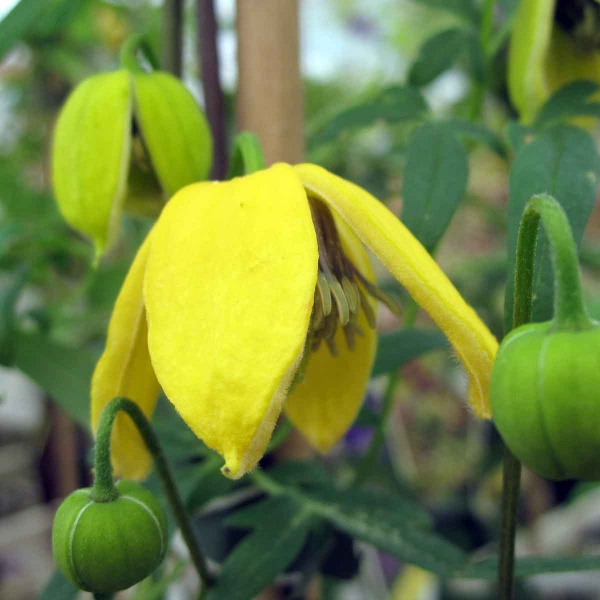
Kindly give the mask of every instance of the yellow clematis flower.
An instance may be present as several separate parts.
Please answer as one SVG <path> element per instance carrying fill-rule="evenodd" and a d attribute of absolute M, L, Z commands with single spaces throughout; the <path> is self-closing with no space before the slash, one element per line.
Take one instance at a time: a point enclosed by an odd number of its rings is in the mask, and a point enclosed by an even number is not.
<path fill-rule="evenodd" d="M 600 3 L 596 0 L 521 0 L 516 13 L 510 45 L 508 77 L 508 85 L 511 98 L 525 123 L 531 123 L 544 102 L 555 92 L 568 83 L 578 80 L 587 80 L 600 83 Z"/>
<path fill-rule="evenodd" d="M 386 207 L 362 189 L 314 165 L 280 165 L 228 182 L 199 183 L 184 188 L 169 202 L 136 257 L 116 303 L 109 329 L 106 349 L 97 366 L 92 383 L 92 426 L 95 431 L 102 409 L 114 396 L 129 396 L 149 415 L 153 410 L 160 386 L 195 434 L 225 458 L 224 474 L 236 479 L 253 468 L 262 457 L 282 409 L 315 449 L 327 453 L 354 421 L 364 395 L 376 349 L 374 322 L 376 289 L 366 247 L 373 252 L 447 335 L 469 375 L 469 403 L 477 415 L 489 419 L 488 382 L 498 343 L 418 241 Z M 113 434 L 113 460 L 116 472 L 129 478 L 144 478 L 150 463 L 133 425 L 123 415 Z"/>

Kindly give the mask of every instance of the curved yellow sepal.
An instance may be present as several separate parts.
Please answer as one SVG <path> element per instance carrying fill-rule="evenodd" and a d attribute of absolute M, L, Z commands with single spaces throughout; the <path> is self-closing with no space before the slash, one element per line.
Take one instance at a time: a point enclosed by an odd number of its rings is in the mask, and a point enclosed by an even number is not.
<path fill-rule="evenodd" d="M 160 390 L 150 359 L 147 342 L 147 325 L 143 297 L 143 281 L 152 235 L 150 233 L 138 252 L 127 276 L 116 302 L 109 326 L 105 350 L 97 365 L 92 379 L 91 396 L 91 417 L 92 429 L 95 434 L 103 408 L 115 397 L 124 396 L 138 404 L 146 416 L 150 417 L 155 407 Z M 136 480 L 143 480 L 151 469 L 151 458 L 140 435 L 128 416 L 122 413 L 117 416 L 111 437 L 111 457 L 116 476 Z"/>
<path fill-rule="evenodd" d="M 134 110 L 151 162 L 167 199 L 184 186 L 207 178 L 212 164 L 212 138 L 208 124 L 200 108 L 191 94 L 179 80 L 167 73 L 161 72 L 133 75 L 135 102 Z"/>
<path fill-rule="evenodd" d="M 299 165 L 294 167 L 301 179 L 305 188 L 321 199 L 337 213 L 405 288 L 419 305 L 428 312 L 433 321 L 439 326 L 453 346 L 469 375 L 469 402 L 476 415 L 485 418 L 490 418 L 489 391 L 489 381 L 492 367 L 498 345 L 496 340 L 469 305 L 464 300 L 429 254 L 404 225 L 380 202 L 364 190 L 314 165 Z"/>
<path fill-rule="evenodd" d="M 62 215 L 71 226 L 92 238 L 99 256 L 118 232 L 121 212 L 125 195 L 130 153 L 130 131 L 132 99 L 129 72 L 123 70 L 91 77 L 80 84 L 69 97 L 61 112 L 55 129 L 52 156 L 52 178 L 55 195 Z"/>
<path fill-rule="evenodd" d="M 286 165 L 277 165 L 269 169 L 229 182 L 196 184 L 183 189 L 168 203 L 153 231 L 153 240 L 147 266 L 144 291 L 149 327 L 149 347 L 155 371 L 166 395 L 198 437 L 225 458 L 224 474 L 236 479 L 254 467 L 264 453 L 302 353 L 311 314 L 317 275 L 317 243 L 306 195 L 292 168 Z"/>
<path fill-rule="evenodd" d="M 339 352 L 337 357 L 333 357 L 325 344 L 310 356 L 302 381 L 296 383 L 285 404 L 285 411 L 290 420 L 312 446 L 322 453 L 328 452 L 341 438 L 353 423 L 363 401 L 377 347 L 377 334 L 369 326 L 362 311 L 358 323 L 365 335 L 356 337 L 354 351 L 347 347 L 342 328 L 338 328 L 335 341 Z M 341 219 L 334 215 L 345 253 L 366 278 L 373 280 L 373 272 L 370 260 L 362 244 Z M 373 312 L 376 312 L 376 304 L 369 298 Z"/>

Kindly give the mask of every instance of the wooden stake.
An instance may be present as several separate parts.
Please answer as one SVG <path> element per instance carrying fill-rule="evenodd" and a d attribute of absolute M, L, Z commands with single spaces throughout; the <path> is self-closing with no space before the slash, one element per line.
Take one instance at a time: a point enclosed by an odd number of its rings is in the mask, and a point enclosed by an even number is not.
<path fill-rule="evenodd" d="M 294 163 L 302 161 L 304 151 L 302 86 L 299 61 L 298 0 L 237 0 L 238 67 L 239 71 L 237 98 L 237 127 L 239 131 L 247 130 L 256 134 L 262 142 L 267 164 L 279 161 Z"/>

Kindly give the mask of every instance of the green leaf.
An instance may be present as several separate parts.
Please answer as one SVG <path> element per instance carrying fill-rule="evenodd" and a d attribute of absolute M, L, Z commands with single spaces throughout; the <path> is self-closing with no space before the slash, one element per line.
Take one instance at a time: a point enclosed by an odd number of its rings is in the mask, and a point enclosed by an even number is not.
<path fill-rule="evenodd" d="M 13 360 L 16 326 L 17 321 L 16 306 L 18 300 L 29 275 L 29 269 L 22 265 L 11 277 L 11 281 L 6 286 L 0 289 L 0 364 L 7 365 L 11 365 Z"/>
<path fill-rule="evenodd" d="M 441 332 L 433 330 L 432 331 L 412 329 L 406 329 L 379 336 L 377 353 L 373 369 L 372 376 L 377 376 L 395 369 L 412 360 L 432 351 L 447 348 L 449 343 Z"/>
<path fill-rule="evenodd" d="M 37 600 L 72 600 L 79 594 L 79 590 L 57 570 L 55 570 L 49 580 L 42 592 L 38 595 Z"/>
<path fill-rule="evenodd" d="M 312 461 L 290 460 L 277 464 L 268 471 L 268 476 L 276 480 L 278 483 L 286 485 L 313 484 L 328 485 L 331 477 L 319 461 Z"/>
<path fill-rule="evenodd" d="M 512 121 L 507 124 L 504 130 L 504 136 L 510 149 L 511 149 L 514 154 L 518 153 L 524 145 L 530 141 L 529 138 L 533 138 L 534 131 L 531 127 L 522 125 L 520 123 Z"/>
<path fill-rule="evenodd" d="M 543 106 L 538 113 L 534 126 L 537 128 L 547 127 L 565 121 L 574 117 L 583 116 L 600 117 L 600 103 L 592 101 L 595 96 L 600 89 L 600 85 L 590 81 L 575 81 L 564 86 L 557 91 Z"/>
<path fill-rule="evenodd" d="M 465 30 L 458 28 L 452 28 L 438 33 L 426 40 L 420 49 L 419 53 L 408 74 L 408 81 L 411 86 L 420 87 L 428 84 L 453 65 L 465 47 L 467 40 L 467 36 Z"/>
<path fill-rule="evenodd" d="M 24 36 L 36 22 L 44 10 L 47 0 L 20 0 L 8 14 L 4 18 L 0 23 L 0 59 L 16 43 L 21 40 Z"/>
<path fill-rule="evenodd" d="M 266 166 L 265 160 L 261 144 L 258 138 L 250 132 L 241 132 L 235 137 L 233 149 L 227 177 L 227 179 L 231 179 L 235 177 L 253 173 L 260 170 L 264 169 Z"/>
<path fill-rule="evenodd" d="M 403 203 L 402 219 L 405 224 L 427 249 L 431 250 L 443 235 L 458 205 L 465 195 L 468 178 L 468 158 L 464 147 L 456 138 L 452 131 L 442 123 L 424 123 L 411 134 L 408 144 L 403 190 Z"/>
<path fill-rule="evenodd" d="M 416 2 L 434 9 L 442 10 L 456 15 L 473 23 L 477 23 L 479 16 L 479 11 L 476 4 L 473 0 L 413 0 Z"/>
<path fill-rule="evenodd" d="M 16 335 L 14 364 L 34 381 L 75 421 L 85 428 L 89 428 L 90 383 L 97 357 L 83 348 L 75 348 L 64 346 L 41 334 L 20 332 Z"/>
<path fill-rule="evenodd" d="M 505 326 L 509 330 L 512 316 L 514 282 L 513 278 L 518 230 L 525 203 L 534 194 L 547 193 L 555 197 L 565 210 L 572 228 L 575 242 L 579 244 L 595 201 L 598 173 L 599 157 L 592 137 L 583 130 L 569 126 L 558 126 L 540 134 L 531 142 L 521 148 L 514 160 L 510 171 L 508 229 L 509 278 L 507 284 L 505 308 Z M 553 278 L 549 250 L 545 234 L 541 227 L 537 245 L 534 272 L 534 286 L 533 321 L 549 320 L 552 316 L 553 296 Z"/>
<path fill-rule="evenodd" d="M 86 0 L 20 0 L 0 23 L 0 58 L 17 43 L 33 33 L 44 36 L 49 36 L 64 28 Z"/>
<path fill-rule="evenodd" d="M 227 519 L 227 524 L 243 527 L 252 527 L 254 530 L 238 544 L 226 560 L 216 584 L 209 592 L 208 600 L 249 600 L 267 586 L 283 571 L 290 565 L 304 545 L 312 523 L 309 513 L 298 503 L 287 497 L 277 497 L 268 499 L 236 513 Z"/>
<path fill-rule="evenodd" d="M 548 573 L 580 572 L 600 569 L 600 556 L 573 556 L 537 557 L 520 557 L 516 559 L 515 571 L 516 577 L 524 577 Z M 497 556 L 470 565 L 463 571 L 457 574 L 458 577 L 470 578 L 493 579 L 497 578 Z"/>
<path fill-rule="evenodd" d="M 451 118 L 442 123 L 451 130 L 456 136 L 470 141 L 474 141 L 482 143 L 502 158 L 506 158 L 506 146 L 502 138 L 482 124 L 474 123 L 463 119 L 455 118 Z"/>
<path fill-rule="evenodd" d="M 338 136 L 353 129 L 370 126 L 381 120 L 391 124 L 422 120 L 428 111 L 427 104 L 419 91 L 411 87 L 391 86 L 382 90 L 373 98 L 368 101 L 349 108 L 344 109 L 324 124 L 315 129 L 310 136 L 310 146 L 316 146 L 336 140 Z"/>
<path fill-rule="evenodd" d="M 356 490 L 346 490 L 342 492 L 329 488 L 321 488 L 298 494 L 298 498 L 304 498 L 307 509 L 313 513 L 326 519 L 340 529 L 357 538 L 393 555 L 401 561 L 413 564 L 443 576 L 448 576 L 464 566 L 466 556 L 460 549 L 447 541 L 430 529 L 430 519 L 426 512 L 411 499 L 398 495 L 385 495 L 379 492 Z"/>

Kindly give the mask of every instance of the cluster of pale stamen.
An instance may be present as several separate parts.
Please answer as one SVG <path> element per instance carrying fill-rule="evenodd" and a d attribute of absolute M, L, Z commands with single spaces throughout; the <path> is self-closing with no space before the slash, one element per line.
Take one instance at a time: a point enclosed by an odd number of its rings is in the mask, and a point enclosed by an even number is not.
<path fill-rule="evenodd" d="M 318 270 L 318 277 L 306 348 L 307 351 L 316 351 L 324 340 L 333 357 L 339 354 L 335 339 L 338 326 L 342 326 L 346 344 L 350 350 L 354 349 L 356 336 L 365 335 L 358 322 L 361 309 L 369 326 L 374 329 L 376 325 L 375 314 L 367 298 L 367 294 L 384 303 L 395 313 L 399 313 L 399 307 L 396 301 L 380 290 L 362 274 L 343 251 L 342 243 L 333 218 L 325 204 L 318 199 L 310 197 L 309 202 L 317 239 L 319 255 Z"/>

